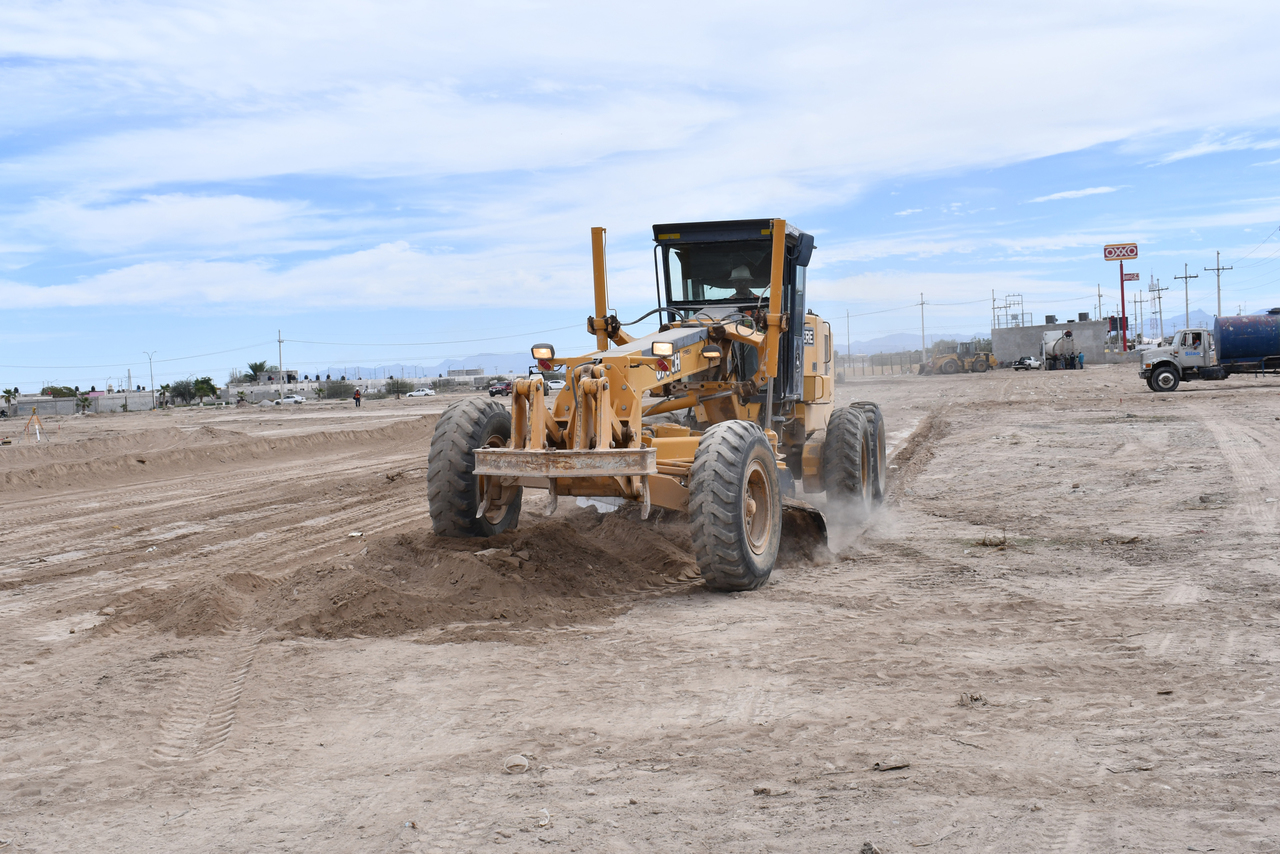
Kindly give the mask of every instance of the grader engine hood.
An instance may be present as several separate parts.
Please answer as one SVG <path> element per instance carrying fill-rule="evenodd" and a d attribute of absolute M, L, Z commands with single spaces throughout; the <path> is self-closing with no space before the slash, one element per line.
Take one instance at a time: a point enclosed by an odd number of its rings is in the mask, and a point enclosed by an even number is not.
<path fill-rule="evenodd" d="M 704 327 L 676 327 L 665 331 L 658 332 L 636 339 L 625 345 L 604 351 L 597 351 L 573 362 L 580 363 L 602 358 L 635 357 L 643 359 L 661 359 L 667 366 L 656 365 L 658 379 L 664 379 L 668 376 L 678 376 L 690 370 L 700 370 L 706 366 L 701 356 L 702 343 L 708 339 L 708 329 Z M 654 343 L 659 344 L 659 350 L 665 354 L 666 348 L 660 345 L 670 344 L 671 355 L 654 354 Z"/>

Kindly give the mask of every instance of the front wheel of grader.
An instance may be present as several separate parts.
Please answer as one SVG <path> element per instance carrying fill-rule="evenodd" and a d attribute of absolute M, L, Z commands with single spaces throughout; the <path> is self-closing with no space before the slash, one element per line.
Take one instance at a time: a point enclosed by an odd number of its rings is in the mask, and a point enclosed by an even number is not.
<path fill-rule="evenodd" d="M 451 405 L 438 420 L 431 442 L 427 469 L 429 510 L 436 535 L 464 538 L 492 536 L 516 527 L 521 509 L 522 486 L 506 486 L 493 490 L 498 497 L 491 496 L 481 512 L 488 485 L 485 478 L 474 474 L 475 462 L 474 449 L 485 447 L 501 448 L 508 444 L 511 432 L 511 414 L 501 403 L 493 400 L 469 399 Z"/>
<path fill-rule="evenodd" d="M 695 557 L 707 588 L 719 591 L 743 591 L 757 588 L 767 580 L 777 559 L 781 536 L 782 514 L 781 490 L 775 457 L 762 429 L 751 421 L 730 421 L 714 424 L 702 434 L 696 450 L 689 483 L 689 515 Z"/>

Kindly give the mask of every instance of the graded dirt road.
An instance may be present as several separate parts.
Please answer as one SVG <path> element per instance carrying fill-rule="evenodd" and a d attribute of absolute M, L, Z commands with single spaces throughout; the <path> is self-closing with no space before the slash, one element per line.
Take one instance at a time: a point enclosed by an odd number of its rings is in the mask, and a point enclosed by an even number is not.
<path fill-rule="evenodd" d="M 719 596 L 701 588 L 680 520 L 565 506 L 549 520 L 531 495 L 519 531 L 485 542 L 434 538 L 426 511 L 425 454 L 442 400 L 193 411 L 71 418 L 53 424 L 50 445 L 0 447 L 0 851 L 856 851 L 867 841 L 884 851 L 1270 851 L 1280 848 L 1275 796 L 1279 768 L 1280 382 L 1248 379 L 1190 385 L 1171 395 L 1150 394 L 1131 367 L 1092 367 L 1085 371 L 854 379 L 840 397 L 882 401 L 895 451 L 890 501 L 862 530 L 836 532 L 836 555 L 792 553 L 761 591 Z M 513 753 L 526 757 L 528 771 L 503 771 Z"/>

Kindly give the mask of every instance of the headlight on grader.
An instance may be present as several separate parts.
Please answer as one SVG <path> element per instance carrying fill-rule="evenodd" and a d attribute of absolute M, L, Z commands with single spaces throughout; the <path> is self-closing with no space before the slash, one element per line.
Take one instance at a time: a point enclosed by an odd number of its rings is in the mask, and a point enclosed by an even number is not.
<path fill-rule="evenodd" d="M 657 341 L 652 344 L 652 352 L 655 357 L 671 357 L 674 353 L 674 344 L 671 342 Z"/>
<path fill-rule="evenodd" d="M 536 344 L 531 349 L 532 356 L 535 360 L 544 361 L 550 361 L 554 359 L 555 353 L 554 346 L 549 344 Z"/>

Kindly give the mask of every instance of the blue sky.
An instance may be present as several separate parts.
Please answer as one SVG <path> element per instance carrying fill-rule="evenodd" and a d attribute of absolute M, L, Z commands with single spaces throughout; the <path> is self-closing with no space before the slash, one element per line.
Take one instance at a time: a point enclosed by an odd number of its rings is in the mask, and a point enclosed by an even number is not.
<path fill-rule="evenodd" d="M 590 346 L 582 321 L 590 311 L 589 227 L 609 228 L 611 299 L 625 320 L 653 306 L 652 222 L 781 215 L 817 235 L 810 304 L 858 338 L 919 330 L 918 296 L 924 292 L 929 333 L 968 335 L 990 328 L 990 296 L 1020 293 L 1033 316 L 1095 311 L 1099 283 L 1107 312 L 1118 302 L 1118 269 L 1100 257 L 1104 242 L 1138 241 L 1137 272 L 1166 284 L 1165 314 L 1181 313 L 1183 263 L 1190 265 L 1192 309 L 1215 311 L 1214 250 L 1222 251 L 1224 313 L 1280 304 L 1280 65 L 1273 60 L 1280 6 L 1258 3 L 913 4 L 908 12 L 881 4 L 692 3 L 673 11 L 567 3 L 34 2 L 11 0 L 0 7 L 0 318 L 0 385 L 105 384 L 132 371 L 146 385 L 147 351 L 155 351 L 156 383 L 276 357 L 276 330 L 283 330 L 287 366 L 422 362 L 481 352 L 517 351 L 542 338 L 567 351 Z"/>

